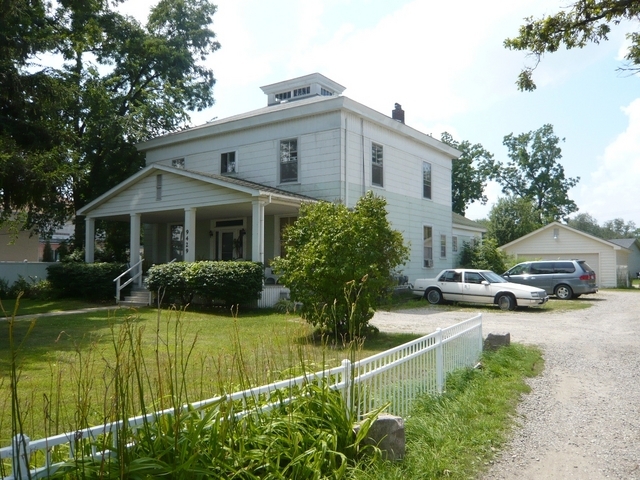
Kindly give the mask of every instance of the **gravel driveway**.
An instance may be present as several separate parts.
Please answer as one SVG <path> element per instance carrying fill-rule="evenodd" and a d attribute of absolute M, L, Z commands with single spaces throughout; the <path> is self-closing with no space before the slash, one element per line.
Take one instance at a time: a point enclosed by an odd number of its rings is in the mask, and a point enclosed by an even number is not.
<path fill-rule="evenodd" d="M 529 381 L 533 391 L 524 397 L 518 408 L 519 427 L 515 429 L 512 439 L 489 468 L 483 479 L 559 479 L 570 478 L 590 480 L 610 478 L 640 479 L 640 291 L 605 291 L 594 295 L 583 296 L 579 300 L 590 304 L 591 308 L 583 310 L 549 313 L 533 309 L 529 311 L 503 312 L 496 309 L 471 309 L 444 311 L 429 307 L 400 312 L 378 312 L 371 322 L 383 331 L 429 333 L 440 327 L 445 327 L 471 317 L 479 312 L 483 312 L 483 334 L 510 332 L 512 342 L 538 345 L 543 349 L 546 365 L 543 374 Z"/>

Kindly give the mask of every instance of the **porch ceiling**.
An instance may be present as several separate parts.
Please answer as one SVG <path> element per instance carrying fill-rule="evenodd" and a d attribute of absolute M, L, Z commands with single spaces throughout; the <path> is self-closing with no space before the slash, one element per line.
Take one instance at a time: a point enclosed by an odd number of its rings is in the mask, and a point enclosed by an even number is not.
<path fill-rule="evenodd" d="M 205 220 L 221 220 L 252 216 L 252 205 L 250 201 L 245 203 L 231 204 L 215 206 L 208 206 L 196 207 L 196 218 L 198 221 Z M 185 214 L 184 209 L 174 209 L 165 211 L 145 212 L 141 213 L 141 222 L 150 224 L 159 223 L 183 223 Z M 265 215 L 272 215 L 295 216 L 298 214 L 298 207 L 294 205 L 287 205 L 273 203 L 265 205 Z M 106 220 L 128 222 L 130 221 L 130 215 L 120 215 L 108 217 L 100 217 Z"/>

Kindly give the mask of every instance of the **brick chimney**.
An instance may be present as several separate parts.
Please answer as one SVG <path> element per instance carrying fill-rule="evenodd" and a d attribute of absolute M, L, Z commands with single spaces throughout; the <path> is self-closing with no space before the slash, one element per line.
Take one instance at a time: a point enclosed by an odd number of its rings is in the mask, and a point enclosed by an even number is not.
<path fill-rule="evenodd" d="M 400 104 L 399 103 L 395 103 L 395 107 L 393 111 L 392 112 L 392 118 L 395 120 L 400 122 L 404 124 L 405 122 L 405 113 Z"/>

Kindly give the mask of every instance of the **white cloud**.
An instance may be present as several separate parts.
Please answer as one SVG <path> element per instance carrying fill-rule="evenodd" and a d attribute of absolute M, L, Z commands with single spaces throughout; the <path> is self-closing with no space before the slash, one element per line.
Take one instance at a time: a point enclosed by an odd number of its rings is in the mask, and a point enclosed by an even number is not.
<path fill-rule="evenodd" d="M 614 218 L 622 218 L 626 221 L 633 221 L 640 226 L 640 203 L 638 195 L 640 191 L 640 97 L 628 106 L 622 109 L 628 118 L 628 126 L 611 144 L 607 146 L 601 159 L 599 168 L 589 176 L 589 180 L 583 184 L 579 191 L 580 200 L 578 204 L 581 212 L 589 213 L 601 223 Z"/>

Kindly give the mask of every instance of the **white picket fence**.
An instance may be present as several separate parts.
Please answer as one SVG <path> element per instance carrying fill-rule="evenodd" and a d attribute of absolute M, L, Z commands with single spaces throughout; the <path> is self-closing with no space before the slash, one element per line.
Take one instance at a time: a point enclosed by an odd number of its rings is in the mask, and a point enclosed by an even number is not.
<path fill-rule="evenodd" d="M 239 401 L 247 408 L 235 416 L 240 416 L 257 410 L 266 411 L 292 399 L 298 387 L 313 382 L 321 382 L 342 393 L 350 410 L 356 419 L 377 408 L 388 405 L 388 412 L 400 416 L 406 416 L 410 411 L 412 401 L 420 395 L 443 393 L 446 375 L 458 369 L 475 366 L 480 358 L 483 343 L 482 328 L 482 314 L 475 317 L 378 354 L 355 362 L 344 360 L 338 367 L 198 402 L 182 408 L 204 411 L 208 407 L 222 402 Z M 52 462 L 52 450 L 59 445 L 68 445 L 68 459 L 74 458 L 76 442 L 89 439 L 93 445 L 91 454 L 98 457 L 109 453 L 96 451 L 97 438 L 112 433 L 113 447 L 117 447 L 118 432 L 122 429 L 122 422 L 116 422 L 32 441 L 26 436 L 16 436 L 11 445 L 0 449 L 0 459 L 12 459 L 12 474 L 1 480 L 14 480 L 44 478 L 53 473 L 61 463 Z M 134 430 L 146 423 L 151 423 L 160 416 L 174 413 L 173 408 L 128 419 L 129 426 Z M 29 470 L 29 460 L 36 451 L 43 451 L 44 463 L 41 467 Z"/>

